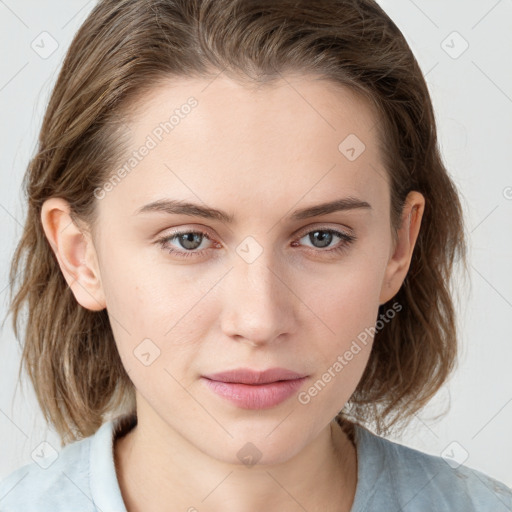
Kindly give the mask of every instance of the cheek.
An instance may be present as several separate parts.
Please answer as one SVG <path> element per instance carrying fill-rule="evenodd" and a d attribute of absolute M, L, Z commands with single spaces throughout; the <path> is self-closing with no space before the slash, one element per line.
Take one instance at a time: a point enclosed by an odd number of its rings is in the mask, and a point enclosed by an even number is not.
<path fill-rule="evenodd" d="M 307 304 L 319 319 L 323 320 L 328 328 L 325 332 L 335 338 L 339 342 L 355 336 L 361 331 L 373 325 L 377 317 L 383 272 L 383 265 L 370 259 L 366 261 L 358 255 L 356 261 L 340 265 L 321 278 L 316 280 L 315 285 L 311 287 L 312 281 L 303 281 L 301 295 L 307 298 Z"/>
<path fill-rule="evenodd" d="M 102 281 L 106 298 L 108 311 L 124 325 L 127 331 L 135 332 L 139 335 L 147 335 L 151 332 L 163 336 L 179 322 L 187 318 L 188 312 L 193 310 L 214 282 L 213 276 L 203 278 L 197 274 L 193 276 L 186 266 L 167 264 L 155 260 L 152 256 L 146 258 L 140 250 L 131 252 L 137 257 L 123 255 L 113 249 L 103 263 Z"/>
<path fill-rule="evenodd" d="M 162 374 L 166 369 L 182 381 L 181 373 L 185 374 L 209 326 L 214 324 L 219 315 L 214 303 L 208 299 L 208 293 L 218 280 L 218 275 L 213 275 L 196 273 L 196 279 L 190 279 L 190 267 L 155 264 L 150 265 L 140 259 L 123 259 L 119 264 L 113 252 L 109 261 L 104 263 L 108 269 L 103 280 L 109 317 L 117 347 L 124 365 L 136 386 L 144 390 L 157 375 L 165 380 L 171 376 Z"/>
<path fill-rule="evenodd" d="M 374 269 L 366 268 L 356 271 L 352 268 L 350 272 L 333 274 L 324 293 L 318 288 L 314 294 L 309 294 L 308 303 L 312 305 L 317 316 L 310 325 L 310 332 L 315 344 L 316 373 L 315 378 L 310 384 L 298 397 L 298 402 L 306 407 L 312 407 L 329 417 L 335 416 L 349 399 L 359 382 L 369 359 L 373 342 L 373 329 L 377 319 L 379 303 L 379 292 L 378 280 L 380 273 Z"/>
<path fill-rule="evenodd" d="M 373 336 L 378 314 L 380 289 L 385 266 L 385 260 L 382 253 L 376 250 L 360 251 L 354 259 L 345 261 L 320 279 L 316 280 L 315 286 L 309 289 L 307 303 L 316 314 L 310 326 L 310 335 L 315 341 L 315 351 L 318 363 L 316 379 L 303 395 L 301 403 L 307 404 L 309 400 L 313 406 L 331 408 L 330 413 L 335 414 L 351 396 L 361 378 L 368 361 L 373 343 Z M 304 284 L 302 294 L 306 293 L 307 289 Z"/>

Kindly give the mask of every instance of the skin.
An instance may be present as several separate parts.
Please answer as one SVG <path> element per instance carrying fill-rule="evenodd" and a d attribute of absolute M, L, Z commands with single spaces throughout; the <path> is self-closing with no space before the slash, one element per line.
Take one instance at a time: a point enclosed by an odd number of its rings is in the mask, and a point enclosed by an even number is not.
<path fill-rule="evenodd" d="M 115 443 L 115 458 L 120 486 L 128 511 L 190 510 L 236 512 L 316 510 L 349 511 L 357 488 L 356 449 L 333 420 L 355 390 L 371 353 L 372 339 L 308 404 L 301 404 L 295 395 L 275 407 L 258 411 L 242 409 L 211 392 L 200 379 L 203 374 L 241 367 L 260 369 L 281 366 L 309 375 L 300 391 L 308 390 L 365 329 L 376 324 L 379 306 L 394 297 L 406 277 L 424 209 L 424 197 L 412 191 L 407 198 L 396 243 L 391 235 L 389 183 L 377 147 L 376 117 L 367 103 L 349 91 L 313 77 L 289 76 L 272 85 L 252 91 L 221 75 L 213 81 L 182 79 L 163 84 L 142 100 L 129 125 L 131 149 L 139 148 L 158 123 L 193 95 L 200 103 L 116 187 L 97 202 L 99 222 L 93 233 L 71 222 L 68 203 L 57 197 L 45 201 L 40 220 L 78 303 L 94 312 L 107 307 L 118 350 L 136 389 L 138 426 Z M 156 212 L 133 214 L 141 206 L 164 197 L 184 200 L 224 210 L 234 216 L 233 224 L 206 218 Z M 155 242 L 176 229 L 206 231 L 213 240 L 199 238 L 202 254 L 180 259 Z M 348 196 L 368 202 L 372 207 L 335 212 L 301 220 L 290 219 L 294 210 Z M 358 237 L 340 253 L 324 252 L 344 243 L 335 235 L 326 248 L 307 235 L 316 229 L 334 229 Z M 356 134 L 367 148 L 352 162 L 337 149 L 348 134 Z M 160 355 L 147 367 L 132 352 L 147 337 L 160 349 Z M 249 441 L 263 454 L 257 464 L 248 469 L 236 454 Z M 249 264 L 236 250 L 251 235 L 263 252 Z M 167 243 L 179 252 L 187 251 L 177 238 Z"/>

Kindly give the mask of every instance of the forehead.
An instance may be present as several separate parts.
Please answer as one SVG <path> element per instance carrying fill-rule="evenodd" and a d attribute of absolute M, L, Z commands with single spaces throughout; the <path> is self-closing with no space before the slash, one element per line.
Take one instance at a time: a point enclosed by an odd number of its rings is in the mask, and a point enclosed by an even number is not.
<path fill-rule="evenodd" d="M 139 97 L 133 106 L 130 126 L 135 128 L 134 136 L 148 134 L 155 126 L 155 121 L 164 123 L 170 119 L 173 113 L 179 115 L 180 130 L 173 133 L 172 139 L 191 132 L 199 138 L 203 135 L 230 133 L 232 143 L 238 145 L 247 133 L 258 133 L 260 141 L 266 134 L 266 142 L 273 140 L 285 149 L 284 142 L 293 137 L 303 139 L 313 138 L 317 143 L 324 139 L 329 142 L 347 135 L 348 130 L 371 145 L 377 135 L 377 118 L 376 113 L 369 101 L 353 90 L 317 76 L 291 74 L 266 84 L 242 83 L 221 75 L 210 79 L 177 77 L 161 82 L 149 92 Z M 193 98 L 199 104 L 189 112 L 186 103 Z M 205 136 L 203 143 L 209 143 Z M 188 118 L 188 123 L 180 122 Z"/>
<path fill-rule="evenodd" d="M 377 118 L 369 103 L 351 90 L 316 77 L 287 74 L 274 83 L 248 87 L 221 74 L 214 79 L 171 78 L 139 99 L 128 123 L 131 151 L 137 152 L 145 146 L 149 147 L 112 194 L 129 196 L 131 205 L 136 206 L 165 195 L 214 203 L 235 198 L 268 209 L 275 202 L 290 207 L 299 202 L 325 201 L 327 191 L 335 198 L 345 195 L 373 197 L 374 203 L 387 187 L 386 174 L 382 167 L 378 146 Z M 120 164 L 128 162 L 129 153 Z"/>

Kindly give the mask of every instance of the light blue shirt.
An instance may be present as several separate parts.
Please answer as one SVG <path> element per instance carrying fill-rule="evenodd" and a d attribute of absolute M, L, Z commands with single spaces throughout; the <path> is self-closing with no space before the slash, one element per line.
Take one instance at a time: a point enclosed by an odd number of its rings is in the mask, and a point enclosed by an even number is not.
<path fill-rule="evenodd" d="M 363 427 L 356 425 L 355 434 L 358 463 L 358 479 L 355 497 L 351 512 L 474 512 L 512 512 L 512 489 L 482 473 L 464 466 L 453 467 L 441 457 L 430 455 L 380 437 Z M 94 435 L 67 445 L 62 449 L 55 460 L 33 462 L 16 470 L 0 482 L 0 512 L 126 512 L 115 470 L 113 454 L 113 441 L 121 426 L 119 417 L 102 425 Z M 201 511 L 201 503 L 191 504 Z"/>

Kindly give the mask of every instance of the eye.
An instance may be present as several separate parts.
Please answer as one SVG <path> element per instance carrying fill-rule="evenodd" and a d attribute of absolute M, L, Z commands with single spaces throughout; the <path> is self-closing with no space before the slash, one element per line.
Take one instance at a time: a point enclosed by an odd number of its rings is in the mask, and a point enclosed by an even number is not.
<path fill-rule="evenodd" d="M 213 241 L 207 232 L 202 231 L 185 230 L 181 231 L 176 231 L 171 234 L 160 239 L 156 242 L 165 250 L 170 254 L 179 258 L 184 258 L 203 255 L 208 249 L 213 247 L 218 248 L 222 246 L 218 243 Z M 320 228 L 303 232 L 302 236 L 291 244 L 294 247 L 302 245 L 309 251 L 320 254 L 323 253 L 339 253 L 348 249 L 348 246 L 356 240 L 356 236 L 330 228 Z M 206 247 L 201 247 L 206 239 L 214 244 Z M 306 239 L 306 242 L 311 242 L 311 246 L 299 243 L 302 239 Z M 339 239 L 338 243 L 332 244 Z"/>
<path fill-rule="evenodd" d="M 310 247 L 317 252 L 325 252 L 329 253 L 334 252 L 340 252 L 348 249 L 348 246 L 356 240 L 355 236 L 347 233 L 329 228 L 320 228 L 308 231 L 297 240 L 299 241 L 304 239 L 312 244 L 311 246 L 305 245 L 306 247 Z M 334 243 L 334 247 L 332 243 L 339 239 L 338 244 Z M 298 242 L 293 242 L 291 245 L 296 246 Z M 331 247 L 325 250 L 326 247 Z"/>
<path fill-rule="evenodd" d="M 161 245 L 161 247 L 171 254 L 181 257 L 188 257 L 200 254 L 207 249 L 203 247 L 201 250 L 198 250 L 204 240 L 211 240 L 207 233 L 202 231 L 178 231 L 170 235 L 156 241 Z M 177 245 L 170 245 L 174 240 Z"/>

